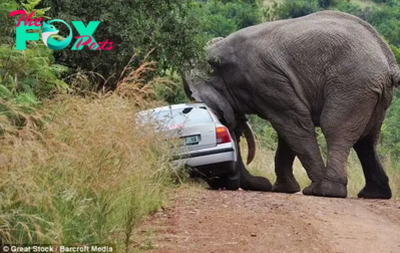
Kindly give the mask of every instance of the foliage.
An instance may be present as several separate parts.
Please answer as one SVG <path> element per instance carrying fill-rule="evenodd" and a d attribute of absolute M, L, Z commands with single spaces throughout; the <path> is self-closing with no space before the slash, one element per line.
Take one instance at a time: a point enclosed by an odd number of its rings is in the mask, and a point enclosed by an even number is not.
<path fill-rule="evenodd" d="M 276 132 L 272 127 L 270 123 L 256 116 L 251 115 L 249 118 L 249 122 L 252 127 L 258 141 L 261 147 L 262 148 L 266 150 L 276 150 L 278 138 L 278 136 Z"/>
<path fill-rule="evenodd" d="M 397 46 L 390 45 L 390 47 L 395 56 L 397 63 L 400 64 L 400 48 L 396 47 Z"/>
<path fill-rule="evenodd" d="M 56 52 L 56 60 L 73 69 L 79 69 L 83 71 L 92 71 L 96 72 L 107 80 L 107 89 L 113 89 L 125 65 L 134 53 L 137 57 L 137 61 L 132 62 L 132 67 L 137 67 L 139 62 L 152 50 L 149 60 L 157 61 L 157 72 L 161 75 L 170 68 L 174 71 L 179 68 L 189 59 L 195 58 L 204 44 L 198 31 L 198 21 L 190 6 L 190 1 L 180 0 L 165 1 L 161 0 L 150 1 L 102 0 L 91 1 L 89 9 L 86 0 L 76 0 L 73 5 L 69 0 L 43 0 L 43 6 L 51 7 L 49 14 L 54 17 L 70 22 L 75 20 L 82 21 L 86 24 L 93 20 L 101 20 L 100 24 L 93 35 L 96 40 L 113 42 L 113 48 L 108 51 L 94 51 L 87 48 L 80 51 L 63 50 Z M 102 85 L 104 80 L 98 80 Z"/>
<path fill-rule="evenodd" d="M 318 4 L 321 8 L 325 9 L 329 9 L 328 8 L 336 6 L 339 2 L 339 0 L 318 0 Z"/>
<path fill-rule="evenodd" d="M 393 102 L 387 114 L 386 119 L 382 128 L 381 145 L 381 151 L 387 154 L 391 154 L 395 157 L 400 157 L 400 103 L 400 99 L 398 98 L 393 100 Z"/>
<path fill-rule="evenodd" d="M 319 10 L 318 0 L 284 0 L 283 3 L 279 4 L 275 2 L 272 6 L 267 8 L 266 12 L 266 19 L 271 21 L 273 20 L 282 19 L 295 18 L 303 16 L 310 14 Z"/>
<path fill-rule="evenodd" d="M 15 1 L 9 1 L 4 3 L 0 4 L 0 19 L 5 21 L 3 26 L 0 31 L 0 38 L 4 38 L 0 42 L 0 116 L 3 120 L 3 124 L 0 124 L 0 134 L 6 130 L 3 126 L 9 125 L 4 121 L 8 120 L 10 124 L 20 127 L 26 126 L 31 122 L 30 117 L 30 113 L 34 113 L 33 107 L 39 105 L 39 99 L 48 98 L 57 93 L 65 91 L 69 88 L 60 78 L 62 73 L 66 71 L 65 67 L 54 63 L 53 52 L 40 41 L 27 43 L 27 49 L 23 51 L 19 51 L 15 49 L 15 20 L 9 18 L 9 13 L 13 10 L 19 9 Z M 34 11 L 43 12 L 47 9 L 35 9 L 35 6 L 41 1 L 37 0 L 23 1 L 22 6 L 28 11 Z"/>
<path fill-rule="evenodd" d="M 9 17 L 9 13 L 12 11 L 17 9 L 18 7 L 17 3 L 13 0 L 5 0 L 0 3 L 0 25 L 1 23 L 0 30 L 0 44 L 5 43 L 10 43 L 12 40 L 12 36 L 14 35 L 13 28 L 13 22 Z"/>
<path fill-rule="evenodd" d="M 293 18 L 306 15 L 319 10 L 318 6 L 324 9 L 329 8 L 352 14 L 361 18 L 367 21 L 374 26 L 377 30 L 389 43 L 398 63 L 400 63 L 400 1 L 396 0 L 382 1 L 374 1 L 382 5 L 369 5 L 361 6 L 358 2 L 348 1 L 326 1 L 322 0 L 316 1 L 304 1 L 284 0 L 281 4 L 274 2 L 265 12 L 265 19 L 270 21 L 280 19 Z M 400 90 L 397 89 L 394 96 L 393 103 L 388 112 L 386 119 L 382 128 L 382 137 L 379 150 L 382 154 L 391 155 L 398 158 L 400 155 L 400 143 L 398 127 L 400 124 Z M 317 131 L 318 140 L 320 144 L 322 153 L 326 156 L 326 143 L 321 132 Z M 261 135 L 272 136 L 268 133 L 262 131 L 263 127 L 254 127 L 259 133 L 261 128 Z M 275 141 L 267 137 L 268 143 Z M 264 142 L 265 138 L 261 140 Z"/>
<path fill-rule="evenodd" d="M 210 38 L 219 37 L 225 37 L 234 32 L 240 29 L 257 24 L 261 22 L 261 11 L 259 7 L 259 3 L 256 1 L 244 1 L 238 0 L 222 1 L 211 0 L 207 1 L 198 1 L 197 7 L 199 15 L 202 15 L 202 29 Z"/>
<path fill-rule="evenodd" d="M 3 179 L 0 185 L 0 238 L 6 243 L 80 244 L 105 243 L 116 243 L 127 252 L 131 249 L 132 230 L 143 216 L 158 209 L 175 178 L 164 158 L 172 154 L 168 144 L 147 128 L 145 132 L 136 129 L 135 113 L 143 106 L 151 107 L 163 104 L 184 102 L 185 98 L 177 72 L 187 62 L 201 56 L 204 43 L 212 37 L 226 36 L 242 28 L 260 23 L 262 19 L 271 20 L 299 17 L 323 9 L 336 9 L 356 15 L 372 24 L 389 42 L 398 62 L 400 62 L 400 0 L 373 1 L 380 4 L 363 5 L 345 0 L 285 0 L 273 3 L 262 16 L 261 2 L 257 0 L 173 0 L 169 1 L 111 0 L 78 1 L 60 0 L 2 0 L 0 6 L 0 112 L 0 174 Z M 111 40 L 115 47 L 110 51 L 71 50 L 51 51 L 40 41 L 28 42 L 26 51 L 15 51 L 15 20 L 9 17 L 10 11 L 23 8 L 35 11 L 37 16 L 49 16 L 67 21 L 81 20 L 86 24 L 93 19 L 102 21 L 94 35 L 98 41 Z M 264 152 L 258 152 L 252 168 L 263 174 L 265 167 L 271 179 L 274 167 L 272 150 L 276 150 L 277 134 L 269 123 L 255 116 L 250 116 L 249 120 Z M 380 153 L 396 160 L 400 155 L 400 89 L 397 89 L 382 129 Z M 354 163 L 355 156 L 353 152 L 348 166 L 357 168 L 349 171 L 350 182 L 349 189 L 353 197 L 363 184 L 360 165 Z M 388 166 L 392 186 L 396 185 L 394 193 L 400 194 L 398 170 L 397 166 Z M 295 161 L 295 172 L 303 187 L 310 183 L 300 163 Z M 322 132 L 317 128 L 317 136 L 322 152 L 326 157 L 326 145 Z M 87 98 L 56 95 L 70 90 Z"/>
<path fill-rule="evenodd" d="M 373 12 L 372 11 L 370 7 L 363 8 L 359 5 L 357 3 L 346 1 L 342 1 L 344 2 L 339 3 L 337 7 L 337 10 L 351 14 L 359 17 L 365 20 L 369 19 L 369 15 Z"/>
<path fill-rule="evenodd" d="M 13 46 L 5 45 L 0 45 L 0 66 L 2 67 L 0 70 L 0 75 L 2 79 L 2 85 L 13 94 L 16 95 L 20 93 L 27 93 L 40 98 L 49 97 L 53 92 L 68 88 L 66 84 L 59 79 L 61 74 L 67 69 L 63 66 L 52 63 L 53 59 L 51 50 L 41 43 L 31 43 L 30 47 L 23 51 L 16 50 Z"/>

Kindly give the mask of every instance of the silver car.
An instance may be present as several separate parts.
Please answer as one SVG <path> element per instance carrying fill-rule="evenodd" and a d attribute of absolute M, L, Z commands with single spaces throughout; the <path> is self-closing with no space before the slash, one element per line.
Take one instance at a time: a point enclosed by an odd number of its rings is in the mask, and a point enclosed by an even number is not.
<path fill-rule="evenodd" d="M 236 146 L 227 128 L 222 124 L 219 121 L 212 111 L 204 103 L 193 103 L 189 104 L 179 104 L 156 108 L 137 113 L 139 122 L 147 122 L 156 121 L 158 131 L 163 131 L 169 136 L 178 136 L 182 143 L 178 150 L 173 158 L 173 163 L 178 166 L 185 166 L 190 168 L 191 175 L 201 176 L 209 183 L 211 188 L 218 188 L 218 185 L 213 185 L 213 178 L 226 178 L 228 182 L 224 182 L 227 188 L 234 189 L 239 188 L 239 176 L 235 164 L 237 157 L 237 153 Z"/>

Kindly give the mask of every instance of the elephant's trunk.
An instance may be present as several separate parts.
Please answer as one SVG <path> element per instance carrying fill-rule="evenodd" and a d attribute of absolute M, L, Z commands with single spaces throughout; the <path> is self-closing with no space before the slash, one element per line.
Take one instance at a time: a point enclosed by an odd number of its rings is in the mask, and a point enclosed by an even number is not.
<path fill-rule="evenodd" d="M 254 133 L 252 130 L 252 129 L 248 122 L 247 121 L 244 125 L 242 130 L 247 142 L 248 146 L 248 152 L 247 161 L 247 165 L 251 163 L 253 160 L 255 156 L 256 150 L 256 145 Z"/>

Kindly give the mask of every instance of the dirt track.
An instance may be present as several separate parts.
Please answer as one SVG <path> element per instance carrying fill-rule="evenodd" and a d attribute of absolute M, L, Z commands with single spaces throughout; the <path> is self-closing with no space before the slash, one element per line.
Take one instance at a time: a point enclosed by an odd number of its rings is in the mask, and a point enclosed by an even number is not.
<path fill-rule="evenodd" d="M 150 240 L 156 249 L 148 252 L 169 253 L 198 253 L 263 252 L 349 252 L 353 253 L 400 252 L 400 201 L 387 201 L 348 199 L 335 199 L 271 193 L 248 192 L 242 191 L 231 192 L 227 191 L 191 190 L 186 191 L 181 189 L 171 206 L 159 212 L 144 224 L 141 230 L 143 234 L 152 231 Z"/>

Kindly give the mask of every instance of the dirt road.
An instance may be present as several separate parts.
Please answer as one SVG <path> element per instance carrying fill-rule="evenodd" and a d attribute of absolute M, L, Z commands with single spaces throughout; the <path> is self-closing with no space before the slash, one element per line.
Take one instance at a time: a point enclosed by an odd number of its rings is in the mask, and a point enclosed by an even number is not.
<path fill-rule="evenodd" d="M 180 189 L 171 206 L 159 212 L 146 222 L 141 229 L 142 234 L 146 233 L 155 249 L 148 252 L 169 253 L 195 253 L 266 252 L 348 252 L 355 253 L 400 252 L 400 201 L 387 201 L 348 199 L 335 199 L 282 194 L 238 191 L 234 192 L 224 191 L 212 191 L 204 189 L 187 191 Z"/>

